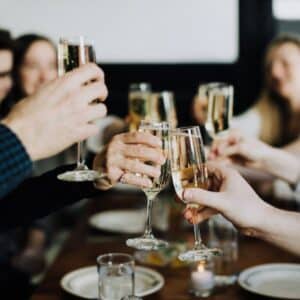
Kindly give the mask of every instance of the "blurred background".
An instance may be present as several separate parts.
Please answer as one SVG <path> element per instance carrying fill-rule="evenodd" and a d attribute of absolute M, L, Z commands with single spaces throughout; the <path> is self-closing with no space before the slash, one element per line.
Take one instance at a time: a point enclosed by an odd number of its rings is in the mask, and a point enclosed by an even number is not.
<path fill-rule="evenodd" d="M 179 122 L 181 124 L 189 123 L 189 104 L 200 82 L 215 81 L 225 81 L 233 84 L 235 88 L 235 113 L 240 113 L 256 100 L 261 86 L 262 72 L 262 60 L 265 47 L 276 34 L 282 32 L 299 32 L 300 3 L 296 0 L 223 0 L 221 8 L 219 0 L 185 0 L 155 0 L 144 2 L 136 0 L 121 1 L 115 0 L 79 0 L 73 1 L 63 0 L 41 1 L 30 0 L 22 1 L 12 0 L 0 2 L 0 27 L 9 29 L 15 38 L 22 34 L 35 32 L 49 37 L 55 42 L 62 36 L 83 34 L 94 40 L 98 62 L 105 71 L 110 93 L 108 103 L 110 112 L 123 117 L 127 114 L 127 94 L 129 82 L 150 81 L 154 90 L 168 89 L 175 92 Z"/>

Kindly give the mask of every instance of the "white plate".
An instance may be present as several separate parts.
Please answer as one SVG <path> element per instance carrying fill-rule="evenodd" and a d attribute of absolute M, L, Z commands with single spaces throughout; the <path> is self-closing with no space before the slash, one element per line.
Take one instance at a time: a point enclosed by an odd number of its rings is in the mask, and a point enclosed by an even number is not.
<path fill-rule="evenodd" d="M 67 274 L 62 278 L 60 284 L 62 288 L 67 292 L 75 296 L 80 297 L 86 299 L 98 299 L 98 287 L 97 283 L 98 279 L 97 268 L 96 266 L 87 267 L 78 269 Z M 165 281 L 161 274 L 149 268 L 141 267 L 137 266 L 135 269 L 135 296 L 143 297 L 154 293 L 160 290 L 164 285 Z"/>
<path fill-rule="evenodd" d="M 139 210 L 119 210 L 105 211 L 94 215 L 90 217 L 89 222 L 90 225 L 95 228 L 98 229 L 111 232 L 118 233 L 135 234 L 142 233 L 144 229 L 146 217 L 146 213 L 144 209 Z"/>
<path fill-rule="evenodd" d="M 249 268 L 243 271 L 238 278 L 238 282 L 241 287 L 253 293 L 265 296 L 282 299 L 300 299 L 300 264 L 287 264 L 280 263 L 276 264 L 266 264 L 254 267 Z"/>

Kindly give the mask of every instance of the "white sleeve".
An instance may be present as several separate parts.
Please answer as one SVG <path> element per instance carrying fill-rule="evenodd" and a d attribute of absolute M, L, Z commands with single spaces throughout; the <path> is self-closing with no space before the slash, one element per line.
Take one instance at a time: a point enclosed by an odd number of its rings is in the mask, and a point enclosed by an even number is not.
<path fill-rule="evenodd" d="M 246 135 L 258 138 L 260 134 L 262 125 L 261 123 L 261 119 L 260 115 L 257 111 L 253 109 L 250 109 L 238 116 L 234 117 L 233 118 L 231 122 L 231 128 L 235 128 L 237 129 Z"/>

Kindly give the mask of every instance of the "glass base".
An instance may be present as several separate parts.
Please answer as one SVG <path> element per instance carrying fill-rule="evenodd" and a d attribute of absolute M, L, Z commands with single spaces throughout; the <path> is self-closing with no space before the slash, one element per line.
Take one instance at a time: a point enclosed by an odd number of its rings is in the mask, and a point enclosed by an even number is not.
<path fill-rule="evenodd" d="M 93 181 L 100 178 L 101 177 L 99 173 L 97 171 L 89 170 L 76 170 L 72 171 L 68 171 L 57 176 L 58 179 L 64 181 L 76 182 Z"/>
<path fill-rule="evenodd" d="M 157 250 L 168 247 L 169 244 L 166 241 L 153 238 L 148 238 L 143 237 L 139 238 L 135 238 L 129 239 L 126 241 L 126 245 L 133 248 L 140 250 L 144 250 L 148 251 L 153 250 Z"/>
<path fill-rule="evenodd" d="M 213 257 L 222 255 L 222 251 L 220 249 L 214 248 L 207 248 L 207 247 L 203 245 L 195 249 L 182 253 L 178 256 L 179 260 L 184 261 L 190 262 L 201 261 L 205 261 L 209 260 Z"/>

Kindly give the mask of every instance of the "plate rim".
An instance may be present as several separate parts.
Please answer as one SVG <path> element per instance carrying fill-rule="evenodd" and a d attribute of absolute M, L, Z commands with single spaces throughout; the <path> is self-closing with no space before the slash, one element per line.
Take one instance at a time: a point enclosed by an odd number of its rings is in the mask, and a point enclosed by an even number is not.
<path fill-rule="evenodd" d="M 278 296 L 271 294 L 258 292 L 258 291 L 250 287 L 244 283 L 246 278 L 251 272 L 263 269 L 270 268 L 275 268 L 281 267 L 285 268 L 287 267 L 298 268 L 300 273 L 300 264 L 296 263 L 265 263 L 267 264 L 262 264 L 254 266 L 247 268 L 240 273 L 237 281 L 240 287 L 252 293 L 263 296 L 272 297 L 278 299 L 299 299 L 299 295 L 297 298 L 292 297 L 286 297 Z"/>
<path fill-rule="evenodd" d="M 121 230 L 118 230 L 100 227 L 96 225 L 93 221 L 95 218 L 108 213 L 123 212 L 137 212 L 140 210 L 142 211 L 143 209 L 117 209 L 115 210 L 107 210 L 96 213 L 90 216 L 88 220 L 88 224 L 93 228 L 99 230 L 112 233 L 138 234 L 143 232 L 143 228 L 141 231 L 134 231 L 136 232 L 131 231 L 127 231 L 126 228 L 122 228 Z M 122 230 L 123 229 L 125 230 Z"/>
<path fill-rule="evenodd" d="M 60 280 L 60 287 L 66 292 L 74 296 L 79 297 L 83 299 L 89 299 L 91 300 L 95 298 L 91 298 L 84 296 L 78 295 L 78 293 L 76 293 L 71 289 L 68 286 L 69 278 L 75 276 L 73 275 L 79 272 L 83 272 L 94 269 L 98 270 L 96 265 L 91 265 L 85 267 L 79 268 L 71 271 L 65 274 Z M 157 271 L 153 269 L 147 267 L 141 266 L 135 266 L 135 272 L 137 272 L 137 269 L 142 271 L 145 273 L 151 274 L 155 276 L 157 278 L 158 284 L 145 292 L 139 293 L 138 292 L 136 296 L 141 297 L 147 296 L 157 292 L 165 285 L 165 280 L 163 276 Z"/>

